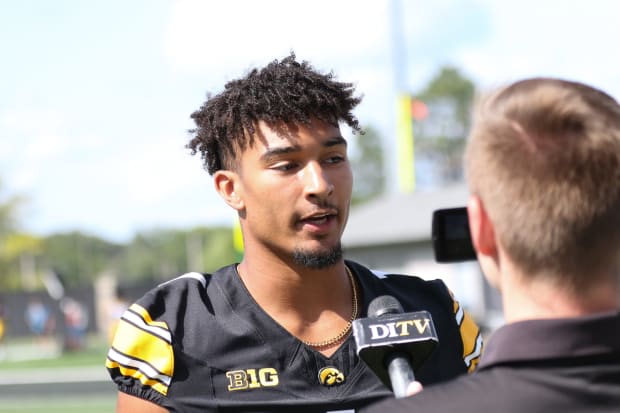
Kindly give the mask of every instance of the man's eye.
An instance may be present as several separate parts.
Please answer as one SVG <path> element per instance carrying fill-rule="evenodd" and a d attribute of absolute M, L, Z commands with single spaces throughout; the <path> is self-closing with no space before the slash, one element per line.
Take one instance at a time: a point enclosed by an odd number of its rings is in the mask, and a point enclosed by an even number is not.
<path fill-rule="evenodd" d="M 345 158 L 344 156 L 331 156 L 333 157 L 329 157 L 326 162 L 330 164 L 334 164 L 342 162 L 346 159 Z"/>
<path fill-rule="evenodd" d="M 297 165 L 296 163 L 288 162 L 284 163 L 280 163 L 273 166 L 272 169 L 274 169 L 280 171 L 288 171 L 294 169 Z"/>

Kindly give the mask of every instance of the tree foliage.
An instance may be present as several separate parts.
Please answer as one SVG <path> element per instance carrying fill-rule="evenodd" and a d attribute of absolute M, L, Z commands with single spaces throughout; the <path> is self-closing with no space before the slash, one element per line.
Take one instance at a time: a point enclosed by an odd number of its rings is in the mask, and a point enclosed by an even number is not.
<path fill-rule="evenodd" d="M 232 229 L 227 227 L 219 227 L 211 228 L 199 227 L 191 230 L 157 229 L 137 234 L 134 238 L 125 248 L 118 270 L 124 279 L 144 280 L 149 279 L 159 281 L 165 280 L 188 271 L 211 272 L 224 265 L 232 263 L 234 259 L 234 253 L 232 241 Z"/>
<path fill-rule="evenodd" d="M 1 180 L 0 182 L 0 289 L 12 289 L 21 287 L 23 283 L 23 272 L 31 268 L 28 264 L 32 262 L 33 258 L 39 251 L 39 244 L 36 237 L 25 234 L 19 231 L 20 226 L 19 217 L 21 210 L 25 202 L 25 197 L 17 195 L 10 195 L 5 192 Z"/>
<path fill-rule="evenodd" d="M 416 158 L 430 161 L 433 166 L 433 170 L 439 183 L 444 183 L 463 180 L 462 158 L 465 141 L 470 125 L 471 112 L 475 89 L 474 83 L 466 77 L 455 67 L 447 66 L 441 68 L 437 74 L 416 96 L 425 103 L 428 108 L 428 115 L 425 119 L 414 122 L 414 134 L 416 141 Z"/>
<path fill-rule="evenodd" d="M 39 264 L 42 268 L 54 270 L 68 287 L 72 287 L 87 283 L 90 284 L 103 271 L 114 267 L 118 262 L 123 252 L 122 246 L 94 236 L 77 231 L 65 233 L 55 234 L 43 238 L 43 250 Z"/>
<path fill-rule="evenodd" d="M 355 150 L 351 157 L 351 162 L 354 178 L 353 192 L 351 201 L 352 205 L 358 205 L 368 201 L 383 193 L 385 189 L 384 154 L 381 143 L 381 138 L 377 130 L 370 126 L 364 127 L 365 134 L 357 135 Z"/>
<path fill-rule="evenodd" d="M 23 233 L 14 233 L 5 239 L 3 246 L 5 253 L 0 261 L 0 290 L 44 289 L 42 279 L 48 271 L 54 271 L 66 288 L 75 288 L 93 284 L 98 277 L 105 272 L 115 274 L 123 284 L 139 283 L 147 281 L 162 282 L 189 271 L 212 272 L 221 267 L 234 262 L 234 251 L 232 243 L 232 229 L 227 227 L 204 228 L 200 227 L 189 230 L 165 229 L 155 229 L 137 234 L 131 241 L 125 244 L 113 243 L 99 237 L 78 232 L 58 233 L 43 237 L 37 237 Z M 24 274 L 34 277 L 34 282 L 26 283 Z M 31 265 L 24 268 L 24 263 Z"/>
<path fill-rule="evenodd" d="M 0 179 L 0 240 L 18 230 L 19 226 L 19 215 L 26 200 L 23 196 L 6 194 L 4 188 L 2 181 Z"/>

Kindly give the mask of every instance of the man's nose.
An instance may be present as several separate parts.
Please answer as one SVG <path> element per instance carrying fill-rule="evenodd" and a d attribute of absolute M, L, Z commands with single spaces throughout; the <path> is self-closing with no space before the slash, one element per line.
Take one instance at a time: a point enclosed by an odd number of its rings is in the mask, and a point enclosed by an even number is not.
<path fill-rule="evenodd" d="M 326 172 L 319 162 L 308 162 L 307 167 L 302 170 L 305 191 L 307 196 L 311 196 L 324 197 L 329 195 L 334 191 L 334 186 L 331 182 Z"/>

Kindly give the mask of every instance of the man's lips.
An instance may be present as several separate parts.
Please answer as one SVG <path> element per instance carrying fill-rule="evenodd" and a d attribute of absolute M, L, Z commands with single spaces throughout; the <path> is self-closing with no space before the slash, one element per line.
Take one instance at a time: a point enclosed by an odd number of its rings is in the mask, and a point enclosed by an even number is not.
<path fill-rule="evenodd" d="M 331 218 L 337 216 L 337 210 L 332 209 L 330 210 L 316 211 L 312 213 L 302 216 L 299 221 L 302 222 L 320 224 L 325 222 Z"/>

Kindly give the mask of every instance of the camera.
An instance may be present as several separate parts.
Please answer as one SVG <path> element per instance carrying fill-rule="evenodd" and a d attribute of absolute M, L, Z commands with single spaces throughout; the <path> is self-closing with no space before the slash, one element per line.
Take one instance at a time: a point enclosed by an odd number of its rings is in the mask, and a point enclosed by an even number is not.
<path fill-rule="evenodd" d="M 432 242 L 436 261 L 440 263 L 446 263 L 468 261 L 477 259 L 476 254 L 471 240 L 467 210 L 465 206 L 456 208 L 438 209 L 433 212 L 432 223 Z"/>

